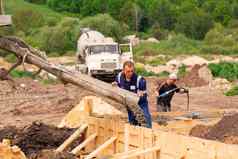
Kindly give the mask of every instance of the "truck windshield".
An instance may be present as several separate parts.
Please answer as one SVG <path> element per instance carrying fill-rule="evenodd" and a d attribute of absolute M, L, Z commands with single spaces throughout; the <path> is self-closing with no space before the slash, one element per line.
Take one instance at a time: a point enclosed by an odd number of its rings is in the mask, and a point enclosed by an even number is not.
<path fill-rule="evenodd" d="M 90 47 L 90 51 L 92 54 L 96 54 L 104 52 L 114 53 L 118 53 L 118 49 L 117 45 L 98 45 L 96 46 L 92 46 Z"/>

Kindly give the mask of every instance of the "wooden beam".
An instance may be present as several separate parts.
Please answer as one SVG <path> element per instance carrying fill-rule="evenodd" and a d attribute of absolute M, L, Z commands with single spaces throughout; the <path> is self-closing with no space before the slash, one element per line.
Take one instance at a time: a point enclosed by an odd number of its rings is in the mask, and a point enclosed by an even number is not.
<path fill-rule="evenodd" d="M 84 158 L 86 159 L 91 159 L 95 157 L 102 151 L 114 142 L 116 141 L 117 137 L 113 136 L 115 137 L 112 137 L 100 146 L 95 150 L 89 154 L 89 155 Z"/>
<path fill-rule="evenodd" d="M 56 150 L 56 152 L 61 152 L 65 150 L 65 148 L 66 148 L 75 140 L 85 131 L 88 126 L 89 125 L 85 124 L 83 125 L 74 132 L 68 139 L 64 141 L 64 143 L 59 146 Z"/>
<path fill-rule="evenodd" d="M 119 158 L 119 157 L 123 156 L 134 153 L 143 149 L 138 148 L 137 149 L 128 151 L 127 152 L 117 153 L 112 156 L 114 158 Z"/>
<path fill-rule="evenodd" d="M 151 153 L 156 152 L 157 155 L 156 158 L 159 158 L 159 155 L 160 147 L 158 146 L 150 148 L 143 150 L 139 150 L 126 153 L 122 153 L 122 155 L 116 154 L 114 158 L 112 159 L 126 159 L 139 156 L 149 154 L 147 153 Z"/>
<path fill-rule="evenodd" d="M 83 148 L 89 143 L 94 140 L 97 136 L 97 133 L 94 134 L 90 136 L 84 141 L 70 152 L 74 154 L 76 155 L 80 152 L 82 148 Z"/>

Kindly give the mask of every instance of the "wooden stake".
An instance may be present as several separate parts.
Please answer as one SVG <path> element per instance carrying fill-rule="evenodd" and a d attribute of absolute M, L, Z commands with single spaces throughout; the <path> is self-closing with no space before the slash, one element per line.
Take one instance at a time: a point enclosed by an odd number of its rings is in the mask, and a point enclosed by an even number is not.
<path fill-rule="evenodd" d="M 91 116 L 93 108 L 93 100 L 91 98 L 88 98 L 84 99 L 84 111 L 86 115 Z"/>
<path fill-rule="evenodd" d="M 84 141 L 70 152 L 74 154 L 77 155 L 80 151 L 82 148 L 83 148 L 89 143 L 97 137 L 97 133 L 94 134 L 90 136 Z"/>
<path fill-rule="evenodd" d="M 56 150 L 56 152 L 62 152 L 64 150 L 75 140 L 83 133 L 88 126 L 89 125 L 85 124 L 83 125 L 74 132 L 68 139 L 64 141 L 64 143 L 59 146 Z"/>
<path fill-rule="evenodd" d="M 91 159 L 97 155 L 99 154 L 97 153 L 100 153 L 102 151 L 114 142 L 116 142 L 114 141 L 118 138 L 114 136 L 115 137 L 112 137 L 103 144 L 97 148 L 97 149 L 92 152 L 87 156 L 86 157 L 85 159 Z"/>

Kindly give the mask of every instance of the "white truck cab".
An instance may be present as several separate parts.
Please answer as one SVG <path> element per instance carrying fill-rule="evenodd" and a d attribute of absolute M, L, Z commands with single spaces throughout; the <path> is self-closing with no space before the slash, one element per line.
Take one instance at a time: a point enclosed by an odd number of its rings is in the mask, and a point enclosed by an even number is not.
<path fill-rule="evenodd" d="M 121 71 L 123 66 L 124 61 L 133 60 L 132 48 L 131 44 L 119 44 L 115 42 L 110 38 L 105 38 L 101 33 L 94 31 L 90 31 L 82 34 L 78 42 L 78 49 L 77 58 L 79 63 L 84 64 L 84 68 L 86 68 L 86 72 L 90 75 L 95 77 L 102 76 L 106 77 L 107 76 L 111 77 L 115 77 L 117 73 Z"/>

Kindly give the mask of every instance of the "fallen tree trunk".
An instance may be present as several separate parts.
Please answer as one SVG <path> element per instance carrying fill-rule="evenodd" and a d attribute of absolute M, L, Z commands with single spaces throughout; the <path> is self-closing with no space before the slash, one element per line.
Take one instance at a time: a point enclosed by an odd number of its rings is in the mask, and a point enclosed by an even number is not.
<path fill-rule="evenodd" d="M 56 76 L 61 80 L 65 82 L 71 83 L 75 85 L 79 86 L 103 96 L 108 97 L 124 105 L 129 107 L 134 113 L 136 117 L 136 118 L 140 125 L 145 126 L 145 119 L 143 113 L 141 109 L 138 105 L 138 101 L 139 99 L 135 94 L 117 87 L 113 87 L 112 85 L 96 79 L 80 73 L 76 71 L 71 71 L 67 69 L 62 66 L 49 63 L 48 61 L 41 57 L 37 55 L 37 51 L 36 50 L 32 51 L 33 49 L 22 41 L 14 37 L 0 37 L 0 48 L 8 51 L 14 53 L 17 57 L 21 59 L 21 60 L 24 59 L 26 63 L 32 64 Z"/>

